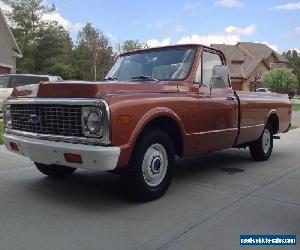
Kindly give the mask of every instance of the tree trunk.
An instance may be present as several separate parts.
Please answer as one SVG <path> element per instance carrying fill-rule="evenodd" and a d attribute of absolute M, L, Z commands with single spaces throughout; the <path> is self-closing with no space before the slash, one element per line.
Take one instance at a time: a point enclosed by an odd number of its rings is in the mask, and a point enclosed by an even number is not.
<path fill-rule="evenodd" d="M 97 52 L 95 52 L 94 65 L 94 81 L 98 80 L 97 79 L 97 64 L 96 66 L 97 60 Z"/>

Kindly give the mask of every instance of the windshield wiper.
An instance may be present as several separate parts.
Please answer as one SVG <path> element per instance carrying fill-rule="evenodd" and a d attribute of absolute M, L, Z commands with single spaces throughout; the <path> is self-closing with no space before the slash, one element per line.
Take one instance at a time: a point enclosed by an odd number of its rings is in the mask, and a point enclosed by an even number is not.
<path fill-rule="evenodd" d="M 131 77 L 131 79 L 136 80 L 153 81 L 159 82 L 159 80 L 152 77 L 153 76 L 142 75 L 138 75 L 140 76 L 135 76 Z"/>
<path fill-rule="evenodd" d="M 119 79 L 115 77 L 114 77 L 108 77 L 103 80 L 108 81 L 115 81 Z"/>

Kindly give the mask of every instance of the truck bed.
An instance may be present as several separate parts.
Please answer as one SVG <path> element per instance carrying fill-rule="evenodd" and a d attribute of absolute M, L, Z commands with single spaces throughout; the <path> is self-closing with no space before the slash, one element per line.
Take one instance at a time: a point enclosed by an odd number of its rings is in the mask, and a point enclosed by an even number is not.
<path fill-rule="evenodd" d="M 278 129 L 275 133 L 280 133 L 285 131 L 289 128 L 290 124 L 291 116 L 291 103 L 289 99 L 288 100 L 288 95 L 271 93 L 263 93 L 243 91 L 235 91 L 239 99 L 239 132 L 238 137 L 236 141 L 236 145 L 242 144 L 253 140 L 258 138 L 261 134 L 267 119 L 269 116 L 276 113 L 279 119 L 278 124 L 279 124 Z"/>

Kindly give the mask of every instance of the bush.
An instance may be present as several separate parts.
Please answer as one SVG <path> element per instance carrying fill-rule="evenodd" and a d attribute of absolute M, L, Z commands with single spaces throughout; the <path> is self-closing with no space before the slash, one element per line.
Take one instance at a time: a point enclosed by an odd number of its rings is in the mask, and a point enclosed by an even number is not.
<path fill-rule="evenodd" d="M 287 93 L 292 91 L 296 91 L 299 85 L 297 78 L 292 72 L 287 69 L 272 69 L 272 70 L 266 73 L 263 77 L 263 81 L 272 92 L 283 93 Z"/>

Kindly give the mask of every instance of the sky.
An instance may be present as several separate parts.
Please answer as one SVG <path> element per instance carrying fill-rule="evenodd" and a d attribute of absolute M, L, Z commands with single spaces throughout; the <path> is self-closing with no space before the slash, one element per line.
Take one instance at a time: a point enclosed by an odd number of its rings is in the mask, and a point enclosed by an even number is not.
<path fill-rule="evenodd" d="M 300 1 L 266 0 L 255 1 L 245 0 L 205 0 L 201 1 L 167 0 L 153 0 L 149 1 L 143 0 L 136 1 L 124 0 L 115 1 L 89 0 L 43 0 L 48 4 L 54 3 L 57 8 L 56 12 L 43 18 L 50 20 L 56 20 L 71 32 L 72 36 L 76 41 L 76 33 L 88 22 L 100 30 L 109 37 L 112 43 L 117 43 L 129 39 L 139 40 L 146 43 L 150 46 L 156 46 L 181 43 L 199 43 L 207 45 L 214 43 L 235 44 L 240 41 L 246 41 L 266 43 L 278 52 L 282 52 L 292 48 L 300 51 Z M 4 3 L 0 1 L 0 8 L 7 9 Z"/>

